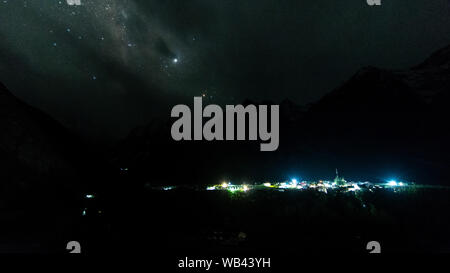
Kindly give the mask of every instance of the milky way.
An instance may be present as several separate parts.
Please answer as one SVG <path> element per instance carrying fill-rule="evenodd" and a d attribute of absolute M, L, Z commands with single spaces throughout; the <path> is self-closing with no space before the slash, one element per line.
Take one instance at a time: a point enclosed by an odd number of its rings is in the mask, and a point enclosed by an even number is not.
<path fill-rule="evenodd" d="M 390 68 L 403 68 L 416 63 L 433 51 L 450 43 L 450 21 L 448 0 L 424 1 L 384 1 L 382 7 L 370 7 L 362 0 L 340 1 L 325 1 L 253 0 L 249 1 L 211 0 L 174 1 L 162 0 L 81 0 L 81 6 L 68 5 L 66 1 L 1 0 L 0 5 L 0 80 L 19 97 L 51 114 L 70 128 L 91 136 L 122 136 L 135 126 L 146 123 L 156 115 L 169 116 L 167 109 L 178 103 L 191 101 L 193 96 L 202 95 L 207 102 L 224 103 L 238 103 L 247 98 L 256 100 L 269 99 L 278 102 L 287 97 L 300 104 L 313 102 L 346 79 L 362 66 L 372 65 Z"/>

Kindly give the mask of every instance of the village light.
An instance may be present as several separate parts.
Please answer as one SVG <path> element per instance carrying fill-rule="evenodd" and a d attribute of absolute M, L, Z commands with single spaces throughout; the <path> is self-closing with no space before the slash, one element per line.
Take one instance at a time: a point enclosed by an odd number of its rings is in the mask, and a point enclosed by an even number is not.
<path fill-rule="evenodd" d="M 397 186 L 397 182 L 395 180 L 391 180 L 389 181 L 388 181 L 387 185 L 392 186 Z"/>
<path fill-rule="evenodd" d="M 295 178 L 291 180 L 292 183 L 294 187 L 296 187 L 298 183 L 297 178 L 296 180 Z"/>

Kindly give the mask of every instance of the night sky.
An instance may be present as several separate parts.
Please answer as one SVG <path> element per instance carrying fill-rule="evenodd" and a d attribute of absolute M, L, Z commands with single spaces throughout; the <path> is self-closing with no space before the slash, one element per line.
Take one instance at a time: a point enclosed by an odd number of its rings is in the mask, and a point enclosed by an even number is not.
<path fill-rule="evenodd" d="M 319 0 L 191 0 L 81 0 L 83 6 L 69 6 L 65 0 L 0 0 L 0 80 L 17 96 L 50 114 L 71 129 L 90 137 L 99 138 L 121 137 L 137 125 L 144 124 L 157 115 L 169 117 L 169 109 L 175 104 L 192 102 L 192 96 L 205 95 L 206 103 L 237 104 L 248 98 L 254 100 L 270 99 L 276 102 L 288 98 L 299 104 L 307 104 L 315 101 L 347 79 L 361 67 L 370 65 L 393 69 L 403 68 L 419 63 L 434 51 L 450 43 L 450 4 L 448 0 L 384 0 L 381 7 L 369 7 L 364 0 L 331 1 Z"/>

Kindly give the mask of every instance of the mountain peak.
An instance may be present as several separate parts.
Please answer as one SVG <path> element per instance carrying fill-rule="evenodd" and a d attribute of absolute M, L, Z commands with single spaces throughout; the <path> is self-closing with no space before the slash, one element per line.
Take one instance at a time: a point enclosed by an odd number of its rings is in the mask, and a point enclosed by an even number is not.
<path fill-rule="evenodd" d="M 67 130 L 55 120 L 41 111 L 23 102 L 12 94 L 1 82 L 0 85 L 0 128 L 1 132 L 0 139 L 0 157 L 2 160 L 14 162 L 22 166 L 23 170 L 27 169 L 31 173 L 47 175 L 64 170 L 71 170 L 72 168 L 65 154 L 72 145 L 67 144 L 73 139 Z M 10 171 L 6 170 L 1 172 L 4 175 Z"/>
<path fill-rule="evenodd" d="M 450 67 L 450 45 L 449 45 L 435 52 L 423 62 L 420 64 L 412 68 L 414 70 L 419 70 L 433 68 L 449 69 Z"/>

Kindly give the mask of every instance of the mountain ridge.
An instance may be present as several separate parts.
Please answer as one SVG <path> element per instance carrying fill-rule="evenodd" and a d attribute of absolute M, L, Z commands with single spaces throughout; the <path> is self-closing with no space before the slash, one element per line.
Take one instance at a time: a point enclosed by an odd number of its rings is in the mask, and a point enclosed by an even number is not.
<path fill-rule="evenodd" d="M 397 169 L 409 178 L 426 179 L 418 170 L 423 167 L 422 173 L 431 172 L 435 178 L 449 177 L 445 172 L 447 156 L 442 156 L 441 152 L 450 150 L 443 136 L 449 136 L 448 129 L 443 125 L 445 121 L 444 116 L 435 111 L 436 96 L 443 93 L 448 94 L 447 80 L 450 76 L 447 64 L 450 58 L 449 46 L 433 54 L 420 65 L 404 70 L 388 70 L 369 66 L 359 70 L 348 80 L 313 104 L 307 109 L 287 100 L 280 104 L 280 146 L 278 151 L 270 153 L 260 153 L 255 147 L 256 143 L 244 142 L 229 143 L 225 142 L 210 143 L 206 142 L 173 142 L 170 137 L 170 121 L 163 122 L 164 126 L 151 129 L 158 134 L 141 134 L 139 138 L 131 133 L 115 150 L 113 163 L 136 171 L 136 176 L 151 180 L 154 176 L 156 180 L 179 183 L 184 175 L 164 174 L 159 172 L 164 169 L 178 168 L 180 174 L 192 174 L 192 170 L 200 169 L 194 176 L 187 175 L 185 181 L 189 180 L 209 182 L 224 177 L 232 177 L 261 179 L 272 177 L 281 178 L 300 171 L 312 177 L 340 166 L 346 169 L 360 169 L 365 171 L 347 172 L 354 177 L 363 177 L 367 169 L 367 178 L 381 179 L 383 172 L 387 173 Z M 392 164 L 383 163 L 383 158 L 391 158 Z M 195 155 L 198 162 L 192 164 L 190 157 Z M 137 151 L 138 155 L 130 155 L 129 151 Z"/>

